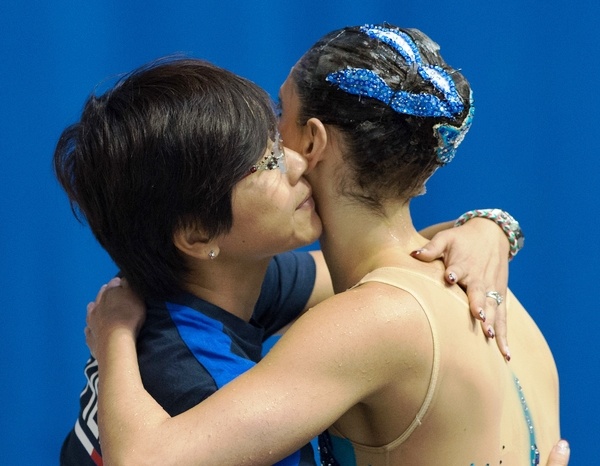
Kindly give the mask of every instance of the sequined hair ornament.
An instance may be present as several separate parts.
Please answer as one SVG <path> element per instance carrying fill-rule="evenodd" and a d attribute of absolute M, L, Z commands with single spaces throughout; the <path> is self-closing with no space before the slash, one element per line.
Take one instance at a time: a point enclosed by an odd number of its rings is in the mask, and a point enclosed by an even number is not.
<path fill-rule="evenodd" d="M 453 117 L 464 111 L 464 105 L 450 74 L 440 66 L 423 63 L 418 47 L 409 35 L 396 29 L 370 25 L 359 28 L 361 32 L 390 46 L 402 56 L 409 66 L 415 66 L 420 76 L 431 84 L 443 95 L 443 99 L 431 94 L 423 93 L 414 93 L 402 90 L 394 90 L 374 71 L 368 69 L 351 67 L 328 74 L 326 80 L 347 93 L 374 98 L 388 105 L 398 113 L 423 117 Z M 440 162 L 444 164 L 450 162 L 454 156 L 457 148 L 471 125 L 474 111 L 472 104 L 469 113 L 460 127 L 444 124 L 434 125 L 434 132 L 439 142 L 436 152 Z"/>
<path fill-rule="evenodd" d="M 467 116 L 463 121 L 460 127 L 447 124 L 438 124 L 433 127 L 435 135 L 438 141 L 438 145 L 436 149 L 437 157 L 440 163 L 445 164 L 451 162 L 455 155 L 458 147 L 462 142 L 466 134 L 469 130 L 472 124 L 475 108 L 473 104 L 472 94 L 470 100 L 470 108 Z"/>

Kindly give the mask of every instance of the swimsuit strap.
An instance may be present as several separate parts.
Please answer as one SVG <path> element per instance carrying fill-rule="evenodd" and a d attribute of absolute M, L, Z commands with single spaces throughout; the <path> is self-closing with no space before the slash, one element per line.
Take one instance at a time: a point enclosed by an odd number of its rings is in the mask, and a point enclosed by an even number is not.
<path fill-rule="evenodd" d="M 361 279 L 353 288 L 368 282 L 377 282 L 393 286 L 408 292 L 419 302 L 429 323 L 433 342 L 433 363 L 429 386 L 424 401 L 414 419 L 406 430 L 396 439 L 386 445 L 379 447 L 366 447 L 370 448 L 390 450 L 395 448 L 406 440 L 421 423 L 430 405 L 436 390 L 439 373 L 440 361 L 440 351 L 436 329 L 426 307 L 422 305 L 423 301 L 420 291 L 413 287 L 411 287 L 412 281 L 410 280 L 406 283 L 399 281 L 399 274 L 409 274 L 418 279 L 426 278 L 429 282 L 430 278 L 406 269 L 395 267 L 382 267 L 371 272 Z M 363 448 L 367 446 L 360 446 Z"/>

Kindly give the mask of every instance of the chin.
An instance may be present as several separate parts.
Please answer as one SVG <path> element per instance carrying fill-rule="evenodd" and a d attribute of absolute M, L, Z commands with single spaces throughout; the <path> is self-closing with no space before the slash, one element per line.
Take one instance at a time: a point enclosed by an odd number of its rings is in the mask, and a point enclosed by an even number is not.
<path fill-rule="evenodd" d="M 314 228 L 311 232 L 307 234 L 297 238 L 296 244 L 293 247 L 294 249 L 301 248 L 308 246 L 318 241 L 321 235 L 322 230 L 320 220 L 317 227 L 319 228 Z"/>
<path fill-rule="evenodd" d="M 313 226 L 313 234 L 312 238 L 309 243 L 310 244 L 318 240 L 320 237 L 323 231 L 323 225 L 320 218 L 315 213 L 315 220 Z"/>

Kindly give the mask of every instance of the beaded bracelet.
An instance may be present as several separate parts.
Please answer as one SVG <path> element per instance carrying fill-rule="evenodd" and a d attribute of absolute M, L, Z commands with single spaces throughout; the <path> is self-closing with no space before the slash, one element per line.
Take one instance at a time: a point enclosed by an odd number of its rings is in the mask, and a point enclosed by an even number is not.
<path fill-rule="evenodd" d="M 524 245 L 524 236 L 519 224 L 509 213 L 499 209 L 477 209 L 465 213 L 458 218 L 454 225 L 456 227 L 461 226 L 469 220 L 476 217 L 490 219 L 500 226 L 506 235 L 510 245 L 509 260 L 512 260 L 514 257 Z"/>

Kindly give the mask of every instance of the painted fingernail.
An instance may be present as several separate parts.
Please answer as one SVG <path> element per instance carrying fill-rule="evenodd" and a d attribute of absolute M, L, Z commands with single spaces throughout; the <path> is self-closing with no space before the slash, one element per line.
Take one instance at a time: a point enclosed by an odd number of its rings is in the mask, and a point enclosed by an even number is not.
<path fill-rule="evenodd" d="M 507 347 L 506 352 L 505 358 L 507 362 L 510 362 L 511 358 L 510 350 Z"/>
<path fill-rule="evenodd" d="M 421 248 L 411 252 L 412 257 L 413 256 L 417 256 L 421 254 L 424 250 L 425 249 Z"/>
<path fill-rule="evenodd" d="M 493 331 L 492 327 L 488 327 L 487 333 L 489 337 L 490 338 L 494 338 L 495 336 L 494 329 Z"/>
<path fill-rule="evenodd" d="M 483 309 L 480 309 L 479 311 L 479 315 L 480 319 L 484 322 L 486 321 L 486 317 L 484 312 Z"/>
<path fill-rule="evenodd" d="M 453 283 L 456 281 L 456 276 L 454 272 L 450 272 L 448 275 L 448 280 Z"/>

